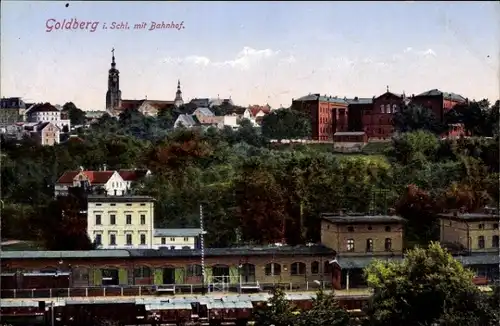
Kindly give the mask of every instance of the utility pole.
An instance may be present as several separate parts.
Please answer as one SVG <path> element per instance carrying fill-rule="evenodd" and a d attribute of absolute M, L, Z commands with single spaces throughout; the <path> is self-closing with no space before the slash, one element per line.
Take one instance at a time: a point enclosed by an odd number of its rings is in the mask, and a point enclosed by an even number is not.
<path fill-rule="evenodd" d="M 206 294 L 205 283 L 205 279 L 206 275 L 205 270 L 205 251 L 204 238 L 205 230 L 204 232 L 203 217 L 203 207 L 201 203 L 200 205 L 200 226 L 201 232 L 200 237 L 201 255 L 201 259 L 202 279 L 202 294 Z"/>

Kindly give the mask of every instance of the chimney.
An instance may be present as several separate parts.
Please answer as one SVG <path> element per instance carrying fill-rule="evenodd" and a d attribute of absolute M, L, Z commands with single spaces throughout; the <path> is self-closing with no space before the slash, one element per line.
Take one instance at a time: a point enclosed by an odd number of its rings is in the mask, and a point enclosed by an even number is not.
<path fill-rule="evenodd" d="M 104 172 L 105 171 L 107 170 L 107 165 L 105 164 L 104 163 L 102 167 Z"/>
<path fill-rule="evenodd" d="M 412 93 L 411 98 L 414 98 L 415 95 L 413 94 Z"/>

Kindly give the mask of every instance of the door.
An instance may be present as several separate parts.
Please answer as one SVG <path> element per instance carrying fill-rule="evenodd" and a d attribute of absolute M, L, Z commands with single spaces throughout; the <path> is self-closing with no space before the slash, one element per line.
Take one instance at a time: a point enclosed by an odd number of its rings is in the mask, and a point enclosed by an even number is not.
<path fill-rule="evenodd" d="M 168 267 L 163 269 L 163 284 L 167 284 L 172 285 L 170 284 L 175 284 L 175 268 L 171 267 Z"/>
<path fill-rule="evenodd" d="M 255 271 L 255 265 L 246 263 L 247 264 L 243 264 L 241 270 L 242 282 L 245 283 L 254 283 L 256 282 Z"/>

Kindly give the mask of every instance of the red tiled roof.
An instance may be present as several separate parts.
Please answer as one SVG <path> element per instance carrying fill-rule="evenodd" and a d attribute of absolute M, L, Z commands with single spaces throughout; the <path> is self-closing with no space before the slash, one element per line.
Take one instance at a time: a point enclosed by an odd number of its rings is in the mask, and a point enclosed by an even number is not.
<path fill-rule="evenodd" d="M 263 111 L 264 114 L 269 114 L 270 112 L 270 107 L 268 106 L 263 106 L 256 105 L 249 107 L 249 108 L 251 115 L 255 117 L 259 112 L 259 111 Z"/>
<path fill-rule="evenodd" d="M 143 177 L 147 174 L 147 170 L 120 170 L 118 172 L 124 181 L 136 181 Z"/>
<path fill-rule="evenodd" d="M 88 178 L 91 184 L 105 184 L 111 177 L 115 171 L 66 171 L 58 180 L 57 183 L 73 183 L 73 179 L 81 172 L 83 172 Z"/>

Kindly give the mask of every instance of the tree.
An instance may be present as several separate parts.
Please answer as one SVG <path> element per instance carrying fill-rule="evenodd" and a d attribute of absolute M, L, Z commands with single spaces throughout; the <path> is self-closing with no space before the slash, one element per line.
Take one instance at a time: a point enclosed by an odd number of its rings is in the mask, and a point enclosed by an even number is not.
<path fill-rule="evenodd" d="M 311 134 L 311 124 L 310 119 L 304 112 L 287 109 L 279 109 L 273 111 L 264 117 L 262 121 L 262 135 L 267 138 L 280 140 L 287 139 L 301 139 L 310 138 Z"/>
<path fill-rule="evenodd" d="M 289 326 L 294 325 L 296 318 L 293 307 L 287 299 L 284 291 L 278 288 L 274 288 L 272 292 L 272 297 L 268 301 L 266 305 L 259 309 L 255 310 L 255 326 Z"/>
<path fill-rule="evenodd" d="M 490 107 L 490 102 L 486 99 L 479 101 L 473 101 L 457 105 L 451 110 L 446 113 L 445 120 L 449 123 L 459 123 L 463 124 L 465 129 L 469 135 L 476 136 L 485 136 L 490 137 L 495 134 L 495 129 L 498 130 L 498 101 L 494 106 Z"/>
<path fill-rule="evenodd" d="M 420 130 L 425 130 L 435 134 L 441 134 L 445 130 L 443 126 L 435 115 L 432 110 L 423 107 L 418 105 L 411 104 L 402 107 L 399 111 L 395 113 L 393 120 L 393 124 L 396 130 L 400 132 L 408 132 Z"/>
<path fill-rule="evenodd" d="M 43 241 L 47 250 L 90 250 L 94 248 L 87 234 L 86 225 L 86 215 L 80 213 L 85 207 L 85 199 L 81 189 L 76 189 L 67 196 L 63 196 L 59 197 L 40 210 L 34 222 L 39 231 L 41 240 Z"/>
<path fill-rule="evenodd" d="M 63 105 L 63 107 L 62 111 L 68 114 L 69 120 L 70 118 L 71 125 L 81 125 L 85 124 L 86 119 L 86 115 L 84 111 L 76 107 L 74 103 L 72 102 L 68 102 Z"/>
<path fill-rule="evenodd" d="M 371 326 L 384 325 L 473 325 L 481 326 L 497 325 L 498 317 L 489 305 L 487 299 L 472 282 L 473 274 L 466 269 L 437 243 L 431 243 L 426 249 L 419 248 L 409 251 L 402 263 L 390 263 L 377 261 L 368 266 L 365 270 L 368 285 L 374 290 L 371 305 L 367 312 Z"/>
<path fill-rule="evenodd" d="M 311 309 L 306 311 L 299 315 L 297 323 L 294 325 L 301 326 L 345 326 L 349 325 L 350 317 L 347 311 L 339 306 L 339 304 L 335 297 L 333 292 L 327 293 L 321 290 L 317 292 L 316 297 L 313 301 Z"/>

